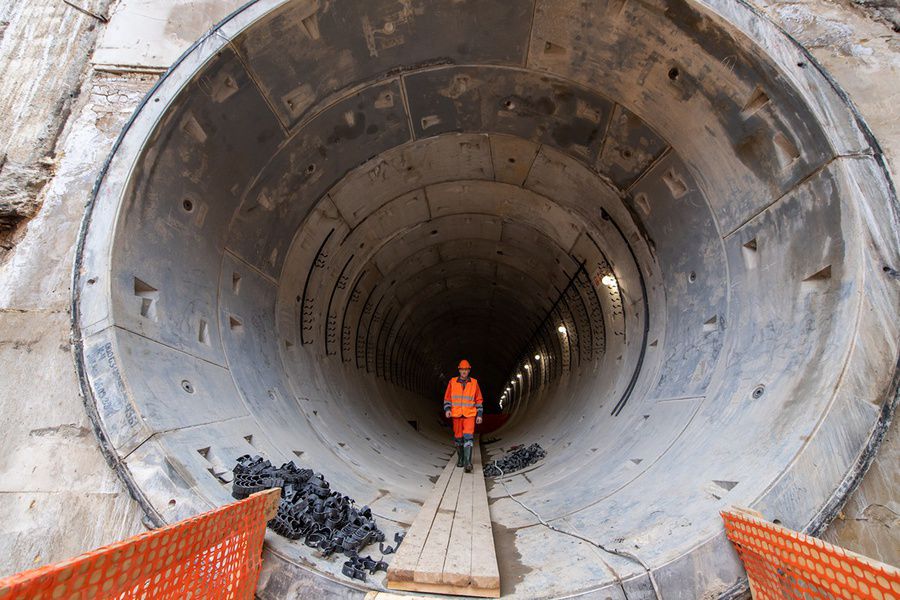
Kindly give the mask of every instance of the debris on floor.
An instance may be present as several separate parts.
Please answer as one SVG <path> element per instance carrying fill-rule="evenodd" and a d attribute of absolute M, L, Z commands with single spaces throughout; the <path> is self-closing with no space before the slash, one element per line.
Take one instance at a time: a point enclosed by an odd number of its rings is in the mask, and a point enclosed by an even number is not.
<path fill-rule="evenodd" d="M 485 477 L 495 477 L 508 474 L 520 470 L 537 462 L 545 457 L 546 453 L 542 447 L 536 442 L 527 447 L 521 445 L 513 451 L 496 460 L 490 462 L 483 467 L 483 473 Z"/>
<path fill-rule="evenodd" d="M 365 580 L 367 571 L 371 574 L 387 569 L 387 564 L 370 556 L 361 557 L 358 552 L 370 544 L 378 542 L 382 555 L 394 553 L 404 537 L 401 533 L 395 534 L 395 546 L 384 546 L 385 535 L 377 526 L 369 506 L 358 507 L 353 499 L 332 489 L 323 475 L 288 462 L 277 468 L 261 456 L 244 455 L 238 458 L 235 468 L 232 496 L 238 500 L 263 490 L 280 486 L 282 497 L 276 516 L 268 522 L 269 528 L 286 538 L 294 540 L 304 539 L 306 545 L 320 550 L 322 556 L 327 558 L 336 553 L 346 556 L 342 571 L 348 577 Z"/>

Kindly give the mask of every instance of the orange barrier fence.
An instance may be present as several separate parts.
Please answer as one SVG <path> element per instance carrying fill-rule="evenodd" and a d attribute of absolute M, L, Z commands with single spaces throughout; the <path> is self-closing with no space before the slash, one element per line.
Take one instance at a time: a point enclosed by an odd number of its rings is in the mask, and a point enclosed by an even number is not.
<path fill-rule="evenodd" d="M 753 598 L 757 600 L 777 599 L 782 600 L 842 599 L 851 600 L 900 600 L 900 569 L 875 561 L 807 535 L 799 533 L 756 517 L 741 509 L 722 512 L 727 536 L 734 545 L 743 562 L 748 575 Z"/>
<path fill-rule="evenodd" d="M 91 599 L 194 599 L 207 598 L 240 600 L 253 598 L 260 569 L 262 547 L 267 521 L 274 517 L 280 498 L 280 489 L 276 488 L 255 494 L 244 500 L 230 504 L 186 520 L 109 545 L 65 561 L 0 579 L 0 600 Z"/>

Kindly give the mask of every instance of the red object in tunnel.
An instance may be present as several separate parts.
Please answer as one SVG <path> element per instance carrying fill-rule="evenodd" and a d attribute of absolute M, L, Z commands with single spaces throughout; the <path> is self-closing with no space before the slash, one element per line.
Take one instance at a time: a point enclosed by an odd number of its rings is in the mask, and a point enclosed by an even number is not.
<path fill-rule="evenodd" d="M 499 428 L 506 423 L 509 417 L 509 413 L 503 413 L 499 414 L 484 414 L 482 418 L 482 422 L 480 425 L 476 425 L 476 433 L 489 433 Z"/>

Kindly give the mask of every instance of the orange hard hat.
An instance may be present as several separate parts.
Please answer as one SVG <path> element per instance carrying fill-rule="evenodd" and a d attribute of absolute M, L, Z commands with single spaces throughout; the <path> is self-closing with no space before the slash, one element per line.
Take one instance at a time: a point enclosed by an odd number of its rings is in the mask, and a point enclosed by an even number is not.
<path fill-rule="evenodd" d="M 458 365 L 458 369 L 471 369 L 471 365 L 470 364 L 467 360 L 463 359 Z"/>

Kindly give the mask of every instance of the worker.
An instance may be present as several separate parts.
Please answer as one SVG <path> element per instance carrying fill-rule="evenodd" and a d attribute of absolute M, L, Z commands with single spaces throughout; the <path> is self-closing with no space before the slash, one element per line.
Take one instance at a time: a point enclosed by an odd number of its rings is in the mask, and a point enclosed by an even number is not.
<path fill-rule="evenodd" d="M 446 389 L 443 406 L 446 418 L 452 418 L 455 442 L 458 456 L 457 467 L 464 467 L 466 473 L 470 473 L 472 469 L 472 454 L 475 425 L 482 423 L 483 405 L 482 394 L 476 379 L 469 376 L 471 369 L 470 363 L 464 359 L 458 365 L 459 377 L 455 377 L 450 380 Z"/>

